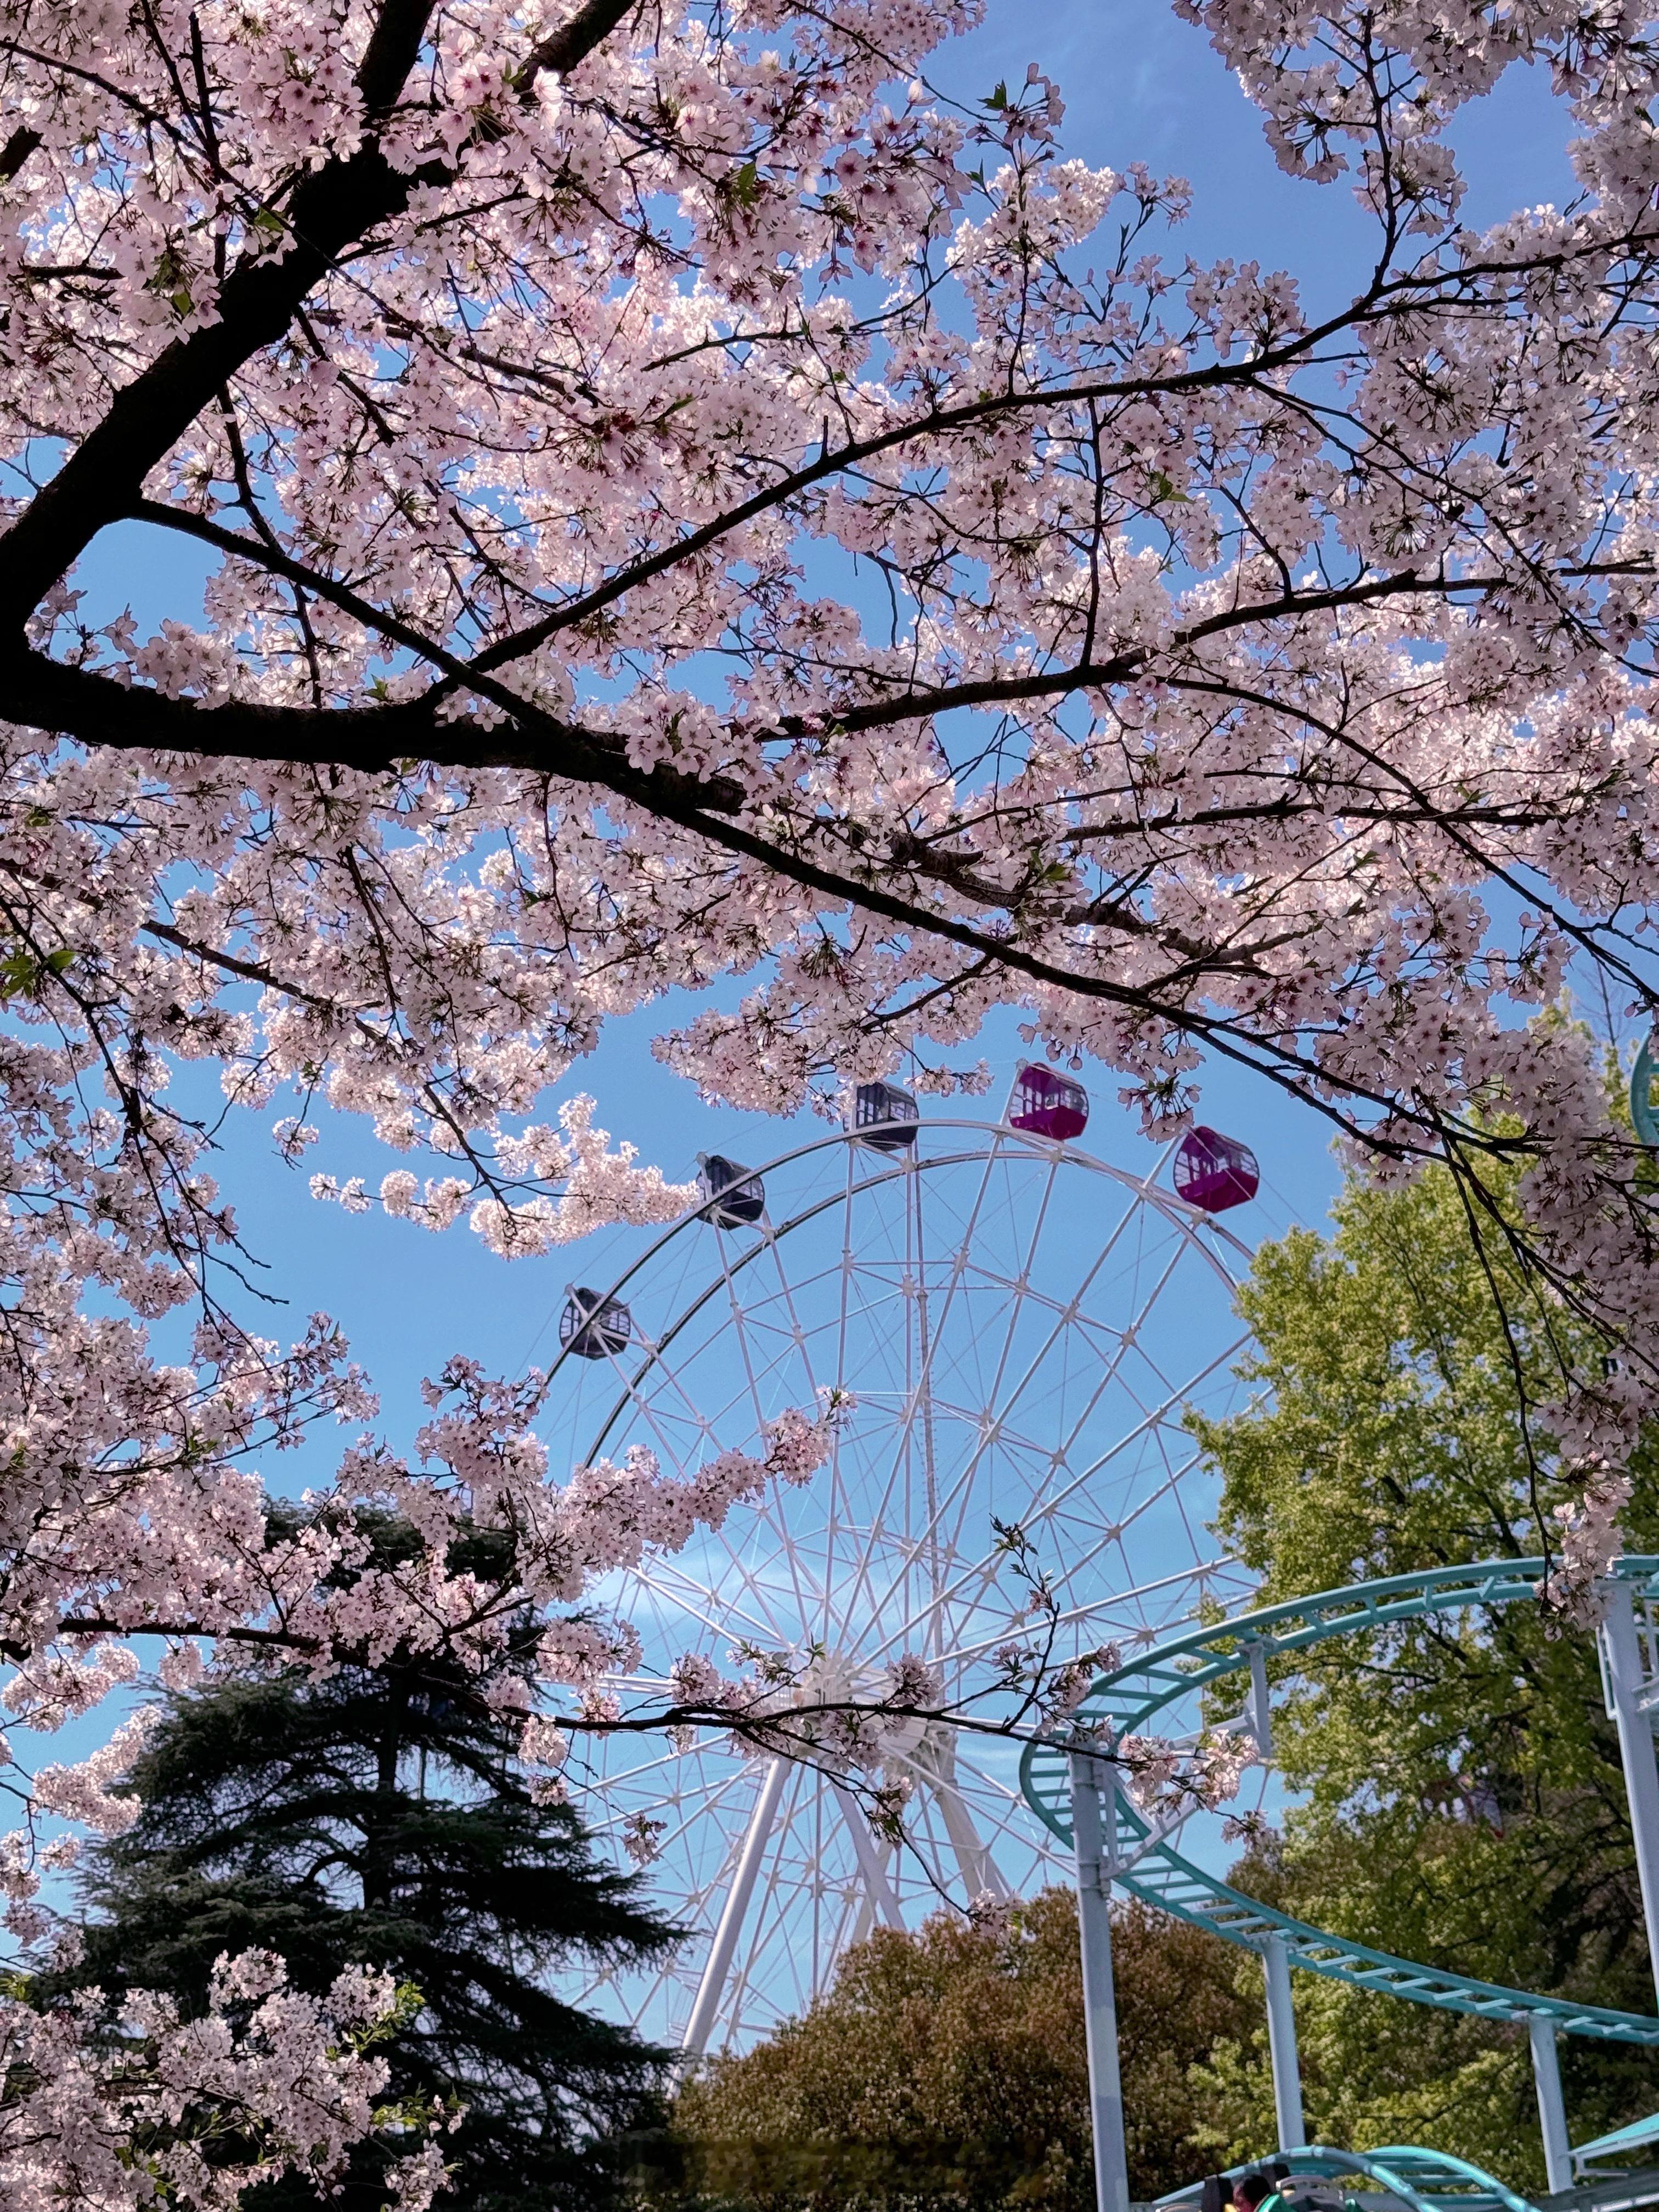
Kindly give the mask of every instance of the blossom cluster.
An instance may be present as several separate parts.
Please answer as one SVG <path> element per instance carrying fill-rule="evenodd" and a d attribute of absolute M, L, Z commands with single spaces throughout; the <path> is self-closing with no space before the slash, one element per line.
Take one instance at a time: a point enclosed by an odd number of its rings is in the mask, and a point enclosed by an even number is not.
<path fill-rule="evenodd" d="M 1260 1757 L 1259 1747 L 1249 1733 L 1206 1729 L 1194 1745 L 1180 1747 L 1164 1739 L 1133 1734 L 1123 1735 L 1112 1747 L 1129 1796 L 1142 1813 L 1160 1817 L 1198 1809 L 1212 1811 L 1236 1796 L 1243 1775 Z"/>
<path fill-rule="evenodd" d="M 69 2204 L 124 2212 L 172 2203 L 185 2212 L 234 2212 L 246 2188 L 296 2172 L 326 2196 L 350 2148 L 372 2127 L 389 2069 L 371 2047 L 399 2010 L 392 1979 L 357 1966 L 343 1972 L 321 1999 L 293 1990 L 279 1958 L 252 1950 L 216 1962 L 207 2017 L 182 2021 L 170 1999 L 135 1992 L 108 2033 L 94 2039 L 85 2032 L 103 2010 L 102 1992 L 89 1989 L 72 2003 L 40 2009 L 13 1991 L 0 1996 L 0 2052 L 9 2089 L 0 2112 L 0 2198 L 16 2212 L 59 2212 Z M 423 2212 L 444 2182 L 440 2114 L 400 2114 L 406 2148 L 391 2164 L 386 2183 L 398 2212 Z"/>
<path fill-rule="evenodd" d="M 1493 1146 L 1522 1155 L 1526 1247 L 1543 1283 L 1620 1340 L 1625 1381 L 1570 1373 L 1548 1417 L 1574 1460 L 1621 1452 L 1659 1372 L 1650 1198 L 1586 1038 L 1542 1014 L 1580 967 L 1650 1017 L 1656 474 L 1646 406 L 1659 251 L 1653 52 L 1644 10 L 1491 0 L 1447 15 L 1427 0 L 1186 0 L 1298 179 L 1349 181 L 1376 231 L 1346 306 L 1321 319 L 1261 261 L 1194 264 L 1164 250 L 1185 185 L 1065 156 L 1062 100 L 1039 68 L 965 116 L 929 94 L 927 55 L 975 16 L 971 0 L 674 2 L 617 23 L 563 3 L 165 0 L 131 18 L 107 0 L 50 16 L 5 0 L 7 255 L 0 262 L 0 440 L 20 487 L 0 501 L 0 666 L 11 719 L 0 732 L 0 960 L 19 1224 L 144 1316 L 191 1296 L 235 1234 L 202 1130 L 167 1100 L 169 1066 L 208 1060 L 243 1105 L 299 1088 L 276 1141 L 297 1159 L 315 1096 L 439 1166 L 389 1171 L 379 1202 L 435 1229 L 466 1215 L 493 1250 L 537 1253 L 599 1221 L 665 1219 L 680 1195 L 568 1104 L 558 1135 L 531 1117 L 612 1017 L 748 975 L 657 1042 L 709 1096 L 783 1112 L 915 1056 L 932 1086 L 1001 1005 L 1054 1055 L 1107 1065 L 1152 1127 L 1179 1127 L 1206 1048 L 1250 1061 L 1333 1119 L 1385 1174 L 1443 1153 L 1480 1195 Z M 1580 195 L 1470 230 L 1452 137 L 1462 110 L 1528 64 L 1559 90 Z M 216 561 L 203 618 L 97 618 L 75 564 L 114 522 L 191 541 Z M 313 1187 L 357 1211 L 374 1194 L 320 1168 Z M 32 489 L 45 422 L 63 465 Z"/>

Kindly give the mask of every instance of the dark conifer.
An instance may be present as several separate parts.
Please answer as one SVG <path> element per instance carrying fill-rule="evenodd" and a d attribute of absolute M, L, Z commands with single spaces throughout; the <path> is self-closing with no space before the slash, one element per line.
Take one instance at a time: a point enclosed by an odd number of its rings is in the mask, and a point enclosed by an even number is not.
<path fill-rule="evenodd" d="M 313 1680 L 301 1674 L 228 1681 L 173 1699 L 131 1778 L 144 1809 L 132 1831 L 100 1848 L 84 1877 L 85 1957 L 74 1978 L 110 1989 L 159 1987 L 199 2010 L 216 1954 L 258 1945 L 282 1954 L 297 1985 L 319 1990 L 348 1963 L 369 1964 L 419 1988 L 424 2008 L 386 2051 L 392 2069 L 387 2099 L 459 2098 L 466 2114 L 445 2142 L 457 2212 L 602 2212 L 620 2187 L 623 2138 L 653 2118 L 662 2055 L 552 1992 L 560 1968 L 643 1960 L 664 1951 L 675 1936 L 638 1896 L 636 1881 L 601 1865 L 569 1809 L 535 1802 L 511 1755 L 514 1734 L 453 1658 L 400 1652 Z M 385 2152 L 365 2148 L 353 2165 L 339 2212 L 377 2212 Z M 288 2212 L 317 2202 L 306 2187 L 280 2185 L 255 2192 L 248 2212 Z M 386 1565 L 413 1547 L 412 1533 L 391 1518 L 373 1529 L 374 1565 Z"/>

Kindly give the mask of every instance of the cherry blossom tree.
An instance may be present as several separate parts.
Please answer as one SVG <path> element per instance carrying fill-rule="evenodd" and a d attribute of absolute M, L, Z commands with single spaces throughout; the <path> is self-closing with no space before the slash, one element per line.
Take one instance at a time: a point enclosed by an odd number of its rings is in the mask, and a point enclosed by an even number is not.
<path fill-rule="evenodd" d="M 390 2177 L 397 2212 L 420 2212 L 442 2182 L 443 2114 L 377 2109 L 387 2069 L 371 2051 L 415 1998 L 362 1968 L 343 1973 L 322 2001 L 295 1992 L 274 1954 L 247 1951 L 215 1973 L 214 2011 L 205 2021 L 181 2021 L 173 2006 L 159 1997 L 136 1998 L 113 2048 L 85 2037 L 74 2008 L 44 2014 L 9 1994 L 0 1997 L 0 2063 L 5 2066 L 9 2094 L 0 2104 L 0 2185 L 15 2212 L 52 2212 L 66 2203 L 118 2212 L 171 2202 L 233 2212 L 248 2185 L 296 2168 L 316 2180 L 321 2196 L 349 2145 L 372 2126 L 394 2124 L 416 2145 L 395 2162 Z"/>
<path fill-rule="evenodd" d="M 1042 76 L 963 115 L 914 73 L 973 9 L 872 0 L 829 9 L 302 5 L 48 9 L 4 10 L 10 248 L 4 284 L 9 529 L 0 556 L 0 665 L 9 699 L 8 974 L 57 1045 L 23 1094 L 59 1177 L 112 1173 L 111 1224 L 150 1279 L 224 1231 L 189 1133 L 157 1097 L 169 1058 L 211 1056 L 244 1102 L 294 1078 L 461 1171 L 383 1196 L 440 1225 L 478 1188 L 491 1243 L 534 1249 L 569 1221 L 537 1185 L 570 1170 L 579 1139 L 498 1137 L 616 1015 L 674 986 L 759 971 L 740 1011 L 705 1013 L 658 1048 L 712 1096 L 777 1110 L 916 1052 L 938 1085 L 993 1006 L 1017 1004 L 1051 1052 L 1101 1059 L 1157 1121 L 1186 1112 L 1203 1052 L 1235 1056 L 1315 1106 L 1386 1166 L 1446 1152 L 1480 1208 L 1483 1154 L 1526 1153 L 1530 1257 L 1557 1293 L 1587 1300 L 1632 1348 L 1618 1389 L 1568 1392 L 1583 1455 L 1613 1449 L 1650 1371 L 1648 1215 L 1583 1041 L 1517 1018 L 1553 1001 L 1575 958 L 1644 1009 L 1653 134 L 1650 24 L 1635 4 L 1346 7 L 1182 0 L 1261 107 L 1283 167 L 1356 190 L 1376 236 L 1346 307 L 1313 320 L 1287 277 L 1157 257 L 1183 187 L 1061 158 L 1059 95 Z M 1578 200 L 1468 232 L 1449 131 L 1459 108 L 1522 62 L 1549 70 L 1573 124 Z M 124 521 L 213 554 L 204 620 L 83 622 L 75 563 Z"/>
<path fill-rule="evenodd" d="M 170 1072 L 208 1061 L 231 1108 L 270 1109 L 289 1159 L 316 1140 L 307 1101 L 362 1114 L 413 1166 L 318 1194 L 533 1253 L 602 1221 L 665 1219 L 689 1198 L 595 1129 L 587 1101 L 532 1118 L 609 1020 L 680 989 L 750 978 L 656 1047 L 710 1097 L 783 1113 L 905 1064 L 941 1092 L 979 1080 L 962 1060 L 990 1012 L 1012 1006 L 1050 1056 L 1111 1068 L 1152 1127 L 1179 1126 L 1206 1054 L 1234 1059 L 1322 1115 L 1382 1176 L 1447 1160 L 1478 1238 L 1512 1238 L 1535 1286 L 1534 1329 L 1569 1306 L 1617 1353 L 1589 1373 L 1564 1355 L 1547 1424 L 1579 1478 L 1560 1515 L 1560 1600 L 1580 1601 L 1615 1542 L 1620 1457 L 1659 1372 L 1650 1188 L 1589 1036 L 1553 1012 L 1572 975 L 1650 1015 L 1656 502 L 1656 27 L 1638 0 L 1179 0 L 1258 105 L 1286 171 L 1358 195 L 1373 241 L 1328 313 L 1259 262 L 1194 266 L 1168 240 L 1185 187 L 1064 157 L 1060 93 L 1040 72 L 966 110 L 929 88 L 928 55 L 975 15 L 969 0 L 0 0 L 0 1108 L 7 1129 L 0 1638 L 13 1723 L 51 1729 L 134 1679 L 137 1638 L 181 1681 L 212 1647 L 305 1663 L 422 1637 L 485 1654 L 511 1606 L 543 1608 L 548 1708 L 526 1711 L 526 1753 L 555 1789 L 574 1731 L 627 1725 L 784 1728 L 769 1682 L 682 1680 L 648 1712 L 617 1704 L 629 1626 L 572 1613 L 609 1567 L 719 1517 L 761 1483 L 810 1477 L 844 1407 L 804 1407 L 686 1486 L 651 1465 L 550 1470 L 533 1435 L 537 1392 L 457 1366 L 437 1382 L 415 1466 L 364 1443 L 302 1538 L 269 1542 L 252 1465 L 319 1420 L 368 1421 L 373 1395 L 325 1318 L 286 1351 L 253 1335 L 210 1127 L 171 1098 Z M 1522 64 L 1549 72 L 1572 137 L 1577 198 L 1473 229 L 1452 142 L 1458 111 Z M 88 604 L 79 564 L 118 526 L 208 558 L 208 586 L 149 637 Z M 37 1937 L 42 1820 L 119 1819 L 111 1757 L 34 1776 L 4 1870 L 15 1935 Z M 390 1498 L 430 1546 L 403 1577 L 352 1574 L 352 1504 Z M 879 1773 L 881 1710 L 791 1720 L 793 1749 Z M 453 1530 L 482 1517 L 518 1539 L 510 1582 L 484 1589 L 447 1569 Z M 1021 1686 L 1023 1725 L 1063 1718 L 1087 1656 L 1045 1650 Z M 887 1705 L 926 1710 L 937 1686 L 907 1659 Z M 190 1354 L 162 1359 L 153 1332 L 194 1313 Z M 1520 1163 L 1518 1228 L 1493 1200 L 1494 1171 Z"/>

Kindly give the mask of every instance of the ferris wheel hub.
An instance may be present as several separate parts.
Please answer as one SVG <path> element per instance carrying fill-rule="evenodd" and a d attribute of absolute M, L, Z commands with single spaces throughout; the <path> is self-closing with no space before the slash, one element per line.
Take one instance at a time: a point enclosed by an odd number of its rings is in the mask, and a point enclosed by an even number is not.
<path fill-rule="evenodd" d="M 846 1653 L 830 1650 L 814 1653 L 788 1692 L 787 1702 L 799 1708 L 842 1705 L 867 1700 L 877 1685 L 878 1671 Z"/>

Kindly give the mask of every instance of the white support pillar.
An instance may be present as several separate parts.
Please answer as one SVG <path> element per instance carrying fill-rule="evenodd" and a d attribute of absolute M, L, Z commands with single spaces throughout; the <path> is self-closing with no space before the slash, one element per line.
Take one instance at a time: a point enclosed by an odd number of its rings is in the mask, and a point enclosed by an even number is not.
<path fill-rule="evenodd" d="M 889 1880 L 884 1858 L 863 1811 L 851 1791 L 837 1782 L 832 1785 L 852 1841 L 871 1910 L 890 1928 L 903 1927 L 902 1916 Z"/>
<path fill-rule="evenodd" d="M 1071 1806 L 1074 1841 L 1086 2041 L 1097 2212 L 1128 2212 L 1129 2197 L 1111 1950 L 1109 1912 L 1110 1866 L 1109 1845 L 1115 1841 L 1115 1808 L 1109 1794 L 1103 1820 L 1102 1788 L 1113 1789 L 1113 1768 L 1088 1753 L 1071 1754 Z"/>
<path fill-rule="evenodd" d="M 689 2058 L 702 2055 L 714 2027 L 746 1912 L 757 1880 L 788 1771 L 789 1761 L 776 1756 L 767 1767 L 742 1844 L 733 1878 L 699 1984 L 682 2043 L 682 2055 Z"/>
<path fill-rule="evenodd" d="M 1571 2148 L 1559 2075 L 1556 2031 L 1548 2016 L 1534 2013 L 1528 2017 L 1528 2031 L 1548 2188 L 1553 2194 L 1573 2186 Z"/>
<path fill-rule="evenodd" d="M 1253 1639 L 1249 1645 L 1249 1661 L 1251 1687 L 1249 1710 L 1249 1725 L 1255 1741 L 1259 1759 L 1265 1763 L 1272 1759 L 1271 1711 L 1266 1665 L 1267 1650 L 1261 1639 Z"/>
<path fill-rule="evenodd" d="M 1268 2025 L 1270 2058 L 1279 2149 L 1305 2147 L 1306 2135 L 1299 2072 L 1299 2062 L 1288 1957 L 1283 1936 L 1272 1933 L 1263 1940 L 1262 1951 Z"/>
<path fill-rule="evenodd" d="M 968 1808 L 952 1779 L 943 1777 L 928 1777 L 939 1806 L 946 1832 L 970 1899 L 986 1894 L 1005 1901 L 1012 1895 L 991 1853 L 979 1838 Z"/>
<path fill-rule="evenodd" d="M 1629 1584 L 1613 1577 L 1606 1586 L 1607 1608 L 1601 1632 L 1620 1748 L 1645 1923 L 1650 1967 L 1659 1990 L 1659 1772 L 1650 1715 L 1639 1704 L 1644 1671 Z"/>

